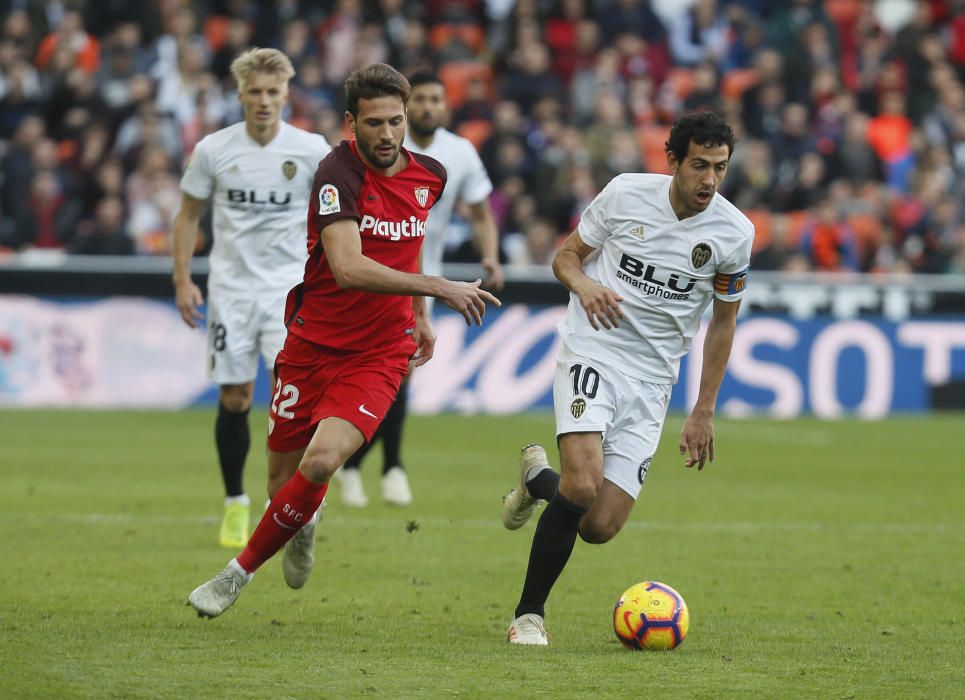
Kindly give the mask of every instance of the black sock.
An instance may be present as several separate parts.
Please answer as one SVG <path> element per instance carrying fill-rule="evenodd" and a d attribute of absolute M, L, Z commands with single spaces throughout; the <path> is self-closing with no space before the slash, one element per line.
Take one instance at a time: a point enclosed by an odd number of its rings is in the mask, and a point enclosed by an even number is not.
<path fill-rule="evenodd" d="M 551 589 L 565 566 L 574 546 L 580 520 L 587 509 L 576 505 L 557 493 L 549 502 L 538 521 L 533 539 L 524 585 L 519 604 L 515 611 L 515 618 L 528 613 L 534 613 L 544 617 L 544 606 Z"/>
<path fill-rule="evenodd" d="M 215 428 L 216 444 L 226 495 L 230 497 L 243 495 L 243 471 L 250 444 L 250 433 L 248 421 L 249 409 L 239 412 L 230 411 L 220 402 Z"/>
<path fill-rule="evenodd" d="M 404 421 L 407 413 L 408 382 L 404 380 L 395 399 L 380 427 L 383 447 L 383 475 L 392 467 L 396 466 L 403 467 L 400 454 Z"/>
<path fill-rule="evenodd" d="M 560 479 L 560 475 L 550 468 L 546 468 L 541 470 L 536 476 L 526 482 L 526 486 L 531 496 L 546 501 L 550 501 L 556 492 Z"/>

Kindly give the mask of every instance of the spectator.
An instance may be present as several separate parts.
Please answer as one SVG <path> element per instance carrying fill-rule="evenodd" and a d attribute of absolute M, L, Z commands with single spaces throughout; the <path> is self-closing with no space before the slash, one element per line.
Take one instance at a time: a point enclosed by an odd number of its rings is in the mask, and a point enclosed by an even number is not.
<path fill-rule="evenodd" d="M 562 102 L 563 90 L 561 81 L 551 70 L 549 51 L 544 44 L 534 42 L 521 47 L 512 63 L 512 67 L 503 79 L 501 90 L 502 96 L 519 104 L 524 114 L 529 114 L 534 106 L 541 98 L 550 97 Z"/>
<path fill-rule="evenodd" d="M 56 52 L 60 49 L 65 49 L 70 52 L 71 64 L 90 74 L 94 74 L 98 70 L 100 59 L 100 42 L 84 30 L 82 15 L 76 11 L 66 11 L 58 27 L 41 41 L 38 48 L 35 63 L 40 71 L 46 70 Z"/>
<path fill-rule="evenodd" d="M 694 84 L 693 88 L 684 100 L 682 108 L 686 111 L 694 111 L 701 110 L 720 111 L 721 106 L 720 97 L 720 77 L 716 65 L 711 61 L 703 61 L 694 68 Z"/>
<path fill-rule="evenodd" d="M 181 128 L 195 120 L 199 104 L 203 103 L 206 109 L 206 121 L 219 123 L 224 119 L 225 111 L 224 97 L 219 84 L 214 75 L 206 70 L 207 57 L 205 45 L 199 41 L 189 41 L 179 47 L 178 64 L 177 69 L 161 77 L 157 91 L 157 107 L 160 112 L 173 115 Z"/>
<path fill-rule="evenodd" d="M 784 269 L 788 264 L 794 252 L 790 245 L 789 237 L 790 233 L 790 218 L 786 215 L 779 214 L 771 217 L 769 230 L 770 236 L 766 243 L 753 253 L 751 259 L 751 266 L 754 270 L 775 271 Z"/>
<path fill-rule="evenodd" d="M 905 98 L 902 93 L 891 91 L 881 97 L 879 114 L 871 119 L 868 125 L 867 140 L 884 166 L 887 183 L 898 190 L 908 191 L 908 178 L 914 165 L 914 157 L 911 147 L 911 134 L 914 126 L 905 114 Z"/>
<path fill-rule="evenodd" d="M 849 270 L 856 271 L 860 269 L 859 255 L 853 231 L 841 218 L 830 199 L 824 199 L 818 204 L 814 218 L 802 233 L 801 249 L 809 258 L 812 268 L 819 271 L 838 271 Z"/>
<path fill-rule="evenodd" d="M 94 220 L 75 238 L 70 247 L 70 252 L 83 255 L 132 255 L 136 252 L 133 240 L 128 235 L 124 225 L 124 202 L 118 197 L 112 196 L 100 200 L 96 206 Z"/>
<path fill-rule="evenodd" d="M 727 52 L 729 27 L 725 15 L 719 12 L 717 0 L 697 0 L 691 8 L 677 15 L 669 30 L 671 53 L 677 65 L 692 66 L 705 61 L 712 64 L 721 62 Z"/>
<path fill-rule="evenodd" d="M 66 195 L 55 173 L 43 169 L 35 174 L 30 183 L 28 198 L 24 206 L 18 212 L 13 240 L 3 241 L 4 246 L 16 249 L 32 248 L 51 249 L 63 249 L 70 243 L 80 216 L 81 205 L 78 201 Z"/>
<path fill-rule="evenodd" d="M 147 144 L 140 154 L 138 166 L 128 179 L 125 188 L 128 215 L 127 228 L 135 242 L 138 252 L 150 254 L 171 254 L 171 235 L 173 222 L 181 197 L 178 179 L 171 173 L 168 156 L 162 147 Z"/>
<path fill-rule="evenodd" d="M 239 118 L 237 101 L 225 99 L 224 64 L 246 43 L 283 47 L 299 68 L 290 96 L 290 118 L 337 141 L 343 137 L 341 81 L 357 64 L 384 59 L 407 71 L 467 59 L 486 64 L 492 75 L 465 84 L 465 101 L 452 114 L 453 129 L 468 122 L 483 141 L 481 155 L 497 188 L 492 200 L 505 222 L 524 193 L 535 199 L 536 214 L 565 232 L 604 178 L 639 167 L 655 134 L 685 109 L 711 108 L 725 114 L 749 145 L 736 153 L 725 189 L 740 206 L 779 212 L 818 208 L 816 202 L 830 196 L 842 217 L 880 215 L 890 241 L 858 228 L 861 242 L 870 241 L 865 267 L 887 270 L 939 270 L 958 256 L 962 210 L 941 208 L 942 226 L 933 226 L 942 187 L 959 200 L 965 197 L 965 22 L 956 16 L 960 2 L 763 0 L 504 0 L 417 3 L 410 0 L 334 0 L 316 5 L 302 1 L 133 4 L 109 0 L 99 3 L 10 3 L 0 27 L 0 205 L 4 241 L 17 243 L 17 222 L 26 221 L 29 201 L 58 192 L 79 201 L 89 222 L 103 197 L 128 195 L 122 179 L 141 169 L 144 153 L 161 145 L 169 172 L 179 171 L 200 136 Z M 127 211 L 136 241 L 163 251 L 164 226 L 147 225 L 161 234 L 145 238 L 141 225 L 164 209 L 156 203 Z M 789 255 L 785 268 L 808 269 L 808 258 L 800 253 Z"/>
<path fill-rule="evenodd" d="M 656 43 L 664 39 L 665 35 L 664 25 L 652 8 L 651 0 L 611 0 L 607 2 L 600 2 L 597 14 L 597 19 L 603 35 L 611 37 L 624 32 L 633 34 L 643 39 L 649 43 Z"/>

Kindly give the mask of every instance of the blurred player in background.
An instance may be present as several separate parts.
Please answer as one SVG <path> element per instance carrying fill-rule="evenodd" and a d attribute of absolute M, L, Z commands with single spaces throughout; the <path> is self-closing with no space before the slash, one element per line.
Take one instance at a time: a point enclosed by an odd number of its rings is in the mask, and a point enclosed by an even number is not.
<path fill-rule="evenodd" d="M 673 384 L 677 381 L 680 358 L 687 353 L 707 307 L 713 301 L 712 316 L 705 336 L 699 392 L 693 409 L 683 426 L 679 447 L 687 468 L 714 459 L 713 413 L 732 345 L 738 308 L 744 291 L 754 233 L 753 223 L 717 192 L 726 175 L 735 140 L 731 127 L 712 112 L 683 114 L 674 124 L 666 147 L 671 174 L 625 174 L 615 177 L 584 211 L 577 227 L 555 257 L 553 271 L 571 294 L 566 316 L 559 326 L 563 342 L 558 361 L 553 393 L 562 473 L 551 470 L 543 447 L 531 444 L 521 451 L 519 483 L 504 500 L 502 519 L 508 529 L 518 529 L 530 518 L 538 501 L 549 501 L 536 526 L 523 591 L 507 636 L 511 644 L 547 645 L 543 607 L 575 544 L 577 534 L 592 545 L 607 542 L 622 529 L 638 497 L 660 437 Z"/>
<path fill-rule="evenodd" d="M 290 588 L 304 586 L 313 566 L 317 513 L 334 472 L 372 436 L 388 411 L 413 360 L 418 367 L 432 357 L 435 340 L 424 297 L 433 296 L 464 315 L 467 324 L 481 324 L 487 303 L 500 303 L 476 282 L 456 282 L 419 273 L 419 260 L 429 209 L 441 197 L 447 180 L 444 168 L 430 157 L 410 153 L 402 147 L 410 88 L 405 76 L 386 64 L 372 64 L 353 73 L 346 81 L 346 124 L 356 139 L 339 144 L 319 165 L 312 188 L 308 217 L 309 254 L 303 282 L 289 293 L 285 314 L 288 336 L 276 362 L 277 378 L 269 425 L 269 490 L 272 500 L 244 551 L 212 579 L 191 592 L 188 602 L 203 616 L 215 617 L 230 606 L 258 568 L 284 546 L 283 572 Z"/>
<path fill-rule="evenodd" d="M 426 235 L 422 251 L 423 271 L 430 275 L 441 275 L 447 233 L 457 201 L 466 204 L 470 212 L 472 228 L 481 256 L 481 264 L 487 275 L 486 286 L 497 291 L 503 287 L 503 273 L 499 258 L 499 234 L 489 203 L 489 196 L 493 188 L 482 162 L 471 142 L 442 127 L 447 115 L 445 88 L 440 79 L 431 71 L 419 71 L 409 78 L 412 92 L 408 107 L 408 130 L 405 143 L 410 152 L 431 156 L 445 167 L 448 179 L 445 191 L 430 213 L 426 226 Z M 412 494 L 400 453 L 404 423 L 407 411 L 408 380 L 406 380 L 374 438 L 349 459 L 338 474 L 343 503 L 350 506 L 363 507 L 368 503 L 360 473 L 361 461 L 377 439 L 381 438 L 383 454 L 382 481 L 382 498 L 387 503 L 400 506 L 410 505 Z M 433 298 L 427 300 L 430 316 Z"/>
<path fill-rule="evenodd" d="M 219 410 L 214 431 L 226 495 L 219 540 L 223 547 L 242 548 L 248 541 L 250 501 L 243 488 L 243 471 L 250 444 L 248 418 L 260 354 L 270 372 L 285 339 L 284 308 L 287 292 L 301 281 L 307 252 L 304 235 L 306 209 L 317 163 L 332 150 L 324 137 L 295 128 L 281 119 L 281 112 L 288 99 L 288 83 L 295 73 L 289 58 L 276 49 L 250 49 L 231 63 L 245 120 L 207 136 L 197 144 L 181 181 L 183 200 L 174 225 L 174 282 L 177 305 L 185 322 L 194 329 L 201 321 L 202 294 L 190 277 L 190 261 L 196 245 L 199 220 L 208 202 L 212 201 L 214 242 L 209 259 L 207 322 L 209 375 L 219 386 Z"/>

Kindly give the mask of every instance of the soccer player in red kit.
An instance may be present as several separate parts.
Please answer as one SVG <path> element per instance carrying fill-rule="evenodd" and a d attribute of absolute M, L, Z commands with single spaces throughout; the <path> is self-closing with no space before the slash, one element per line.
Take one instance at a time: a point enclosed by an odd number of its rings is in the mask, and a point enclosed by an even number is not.
<path fill-rule="evenodd" d="M 432 358 L 435 340 L 424 298 L 430 295 L 463 314 L 468 324 L 481 324 L 487 302 L 498 305 L 498 299 L 480 288 L 481 279 L 469 284 L 420 274 L 419 256 L 429 209 L 440 197 L 447 181 L 444 168 L 432 158 L 411 153 L 402 147 L 410 87 L 405 77 L 386 64 L 372 64 L 353 73 L 346 81 L 346 123 L 355 138 L 339 145 L 318 164 L 308 212 L 308 258 L 303 282 L 290 291 L 286 308 L 287 341 L 278 357 L 268 436 L 270 504 L 244 550 L 217 575 L 191 592 L 188 601 L 201 616 L 215 617 L 232 605 L 257 568 L 284 546 L 283 573 L 290 588 L 303 587 L 314 563 L 314 536 L 317 514 L 335 470 L 372 436 L 392 402 L 412 360 L 416 367 Z"/>

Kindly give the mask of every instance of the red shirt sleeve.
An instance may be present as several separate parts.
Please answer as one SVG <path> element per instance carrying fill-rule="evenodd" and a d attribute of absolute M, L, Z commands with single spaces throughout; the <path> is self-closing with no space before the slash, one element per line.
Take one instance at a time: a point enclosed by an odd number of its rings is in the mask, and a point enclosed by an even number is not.
<path fill-rule="evenodd" d="M 308 228 L 311 240 L 318 240 L 321 232 L 324 228 L 341 219 L 352 219 L 359 222 L 358 200 L 365 174 L 364 166 L 351 151 L 348 142 L 343 141 L 319 163 L 314 179 L 308 215 Z"/>

